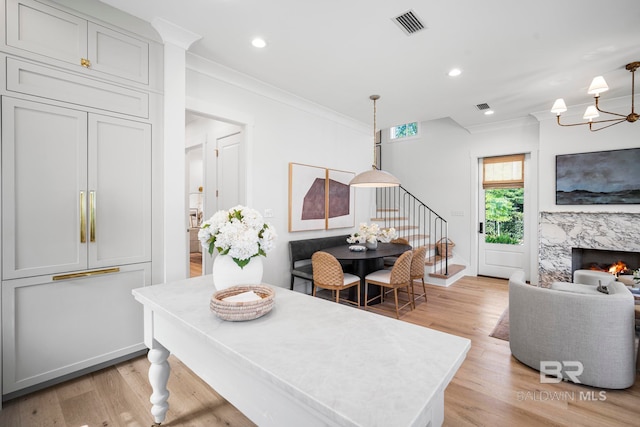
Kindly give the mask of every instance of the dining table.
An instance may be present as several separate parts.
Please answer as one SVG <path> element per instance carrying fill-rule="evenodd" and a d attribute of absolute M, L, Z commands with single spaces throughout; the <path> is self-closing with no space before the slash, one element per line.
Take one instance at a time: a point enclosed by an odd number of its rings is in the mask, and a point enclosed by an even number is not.
<path fill-rule="evenodd" d="M 384 269 L 384 257 L 389 257 L 398 256 L 407 251 L 413 249 L 410 245 L 398 243 L 386 243 L 378 242 L 376 249 L 368 249 L 364 251 L 355 251 L 350 249 L 351 244 L 340 245 L 323 249 L 323 251 L 332 255 L 340 261 L 351 261 L 353 268 L 352 274 L 360 277 L 361 282 L 359 299 L 360 305 L 364 305 L 365 293 L 365 278 L 368 274 L 378 270 Z M 373 299 L 380 294 L 380 287 L 372 285 L 369 291 L 369 299 Z M 353 286 L 349 291 L 349 299 L 356 301 L 356 291 Z M 378 299 L 374 304 L 380 302 Z"/>

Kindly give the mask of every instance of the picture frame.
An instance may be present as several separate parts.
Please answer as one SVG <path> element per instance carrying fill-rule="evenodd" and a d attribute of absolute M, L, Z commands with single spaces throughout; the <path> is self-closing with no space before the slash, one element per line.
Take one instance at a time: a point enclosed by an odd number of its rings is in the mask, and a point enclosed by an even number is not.
<path fill-rule="evenodd" d="M 558 155 L 556 157 L 556 205 L 589 205 L 640 204 L 640 148 L 625 149 Z"/>
<path fill-rule="evenodd" d="M 327 178 L 327 204 L 326 202 L 327 211 L 326 215 L 327 221 L 326 229 L 353 227 L 355 224 L 355 189 L 349 186 L 350 181 L 355 177 L 355 173 L 352 172 L 328 169 Z"/>
<path fill-rule="evenodd" d="M 300 231 L 317 230 L 326 228 L 326 191 L 327 169 L 325 168 L 295 163 L 289 163 L 289 232 Z"/>
<path fill-rule="evenodd" d="M 289 166 L 289 232 L 352 227 L 355 225 L 355 190 L 348 184 L 355 176 L 355 172 L 337 170 L 291 162 Z"/>

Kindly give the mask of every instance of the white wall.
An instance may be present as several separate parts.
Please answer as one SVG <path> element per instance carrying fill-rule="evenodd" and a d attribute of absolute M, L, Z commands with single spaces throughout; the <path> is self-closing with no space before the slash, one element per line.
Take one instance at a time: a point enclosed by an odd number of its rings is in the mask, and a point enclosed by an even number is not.
<path fill-rule="evenodd" d="M 554 115 L 550 114 L 540 122 L 540 170 L 547 172 L 541 174 L 539 179 L 540 191 L 540 211 L 568 211 L 591 212 L 640 212 L 640 205 L 599 205 L 577 206 L 555 205 L 555 155 L 632 148 L 640 148 L 640 123 L 622 123 L 598 132 L 590 132 L 586 126 L 568 127 L 562 127 L 558 126 Z M 603 96 L 601 107 L 621 114 L 630 112 L 630 97 L 609 101 Z M 569 123 L 582 121 L 580 116 L 563 116 L 561 121 Z M 580 113 L 584 112 L 584 106 L 569 109 Z"/>
<path fill-rule="evenodd" d="M 527 181 L 532 192 L 531 203 L 533 210 L 526 220 L 530 232 L 531 272 L 537 271 L 538 233 L 537 234 L 539 211 L 616 212 L 640 212 L 640 205 L 555 206 L 555 156 L 562 154 L 639 147 L 640 125 L 624 123 L 599 132 L 590 132 L 586 126 L 568 128 L 557 126 L 554 115 L 544 112 L 521 120 L 474 128 L 469 132 L 450 119 L 440 119 L 421 123 L 419 138 L 389 143 L 383 140 L 382 160 L 384 169 L 398 176 L 405 187 L 449 222 L 449 235 L 456 244 L 455 255 L 469 262 L 468 274 L 477 275 L 476 261 L 477 247 L 477 159 L 482 157 L 524 152 L 531 154 L 531 171 Z M 609 101 L 610 110 L 624 112 L 629 109 L 630 98 Z M 581 117 L 567 117 L 567 122 L 581 121 Z M 570 110 L 584 111 L 583 105 Z M 455 211 L 462 212 L 463 216 L 451 215 Z"/>
<path fill-rule="evenodd" d="M 449 118 L 424 122 L 420 123 L 420 134 L 419 138 L 390 142 L 383 140 L 382 161 L 383 167 L 399 177 L 404 187 L 449 222 L 449 237 L 456 243 L 455 252 L 458 262 L 463 262 L 469 266 L 466 274 L 475 275 L 477 268 L 475 257 L 477 245 L 477 217 L 478 158 L 506 154 L 535 152 L 537 148 L 537 122 L 533 119 L 502 123 L 489 127 L 475 129 L 473 134 L 466 130 Z M 535 194 L 535 178 L 531 189 Z"/>
<path fill-rule="evenodd" d="M 265 209 L 273 210 L 273 217 L 267 220 L 277 229 L 278 237 L 276 249 L 266 257 L 264 264 L 264 281 L 274 285 L 288 287 L 290 278 L 289 267 L 288 240 L 293 240 L 351 233 L 354 228 L 288 233 L 288 163 L 292 162 L 349 171 L 358 172 L 369 168 L 372 161 L 372 139 L 369 125 L 360 123 L 215 64 L 189 54 L 187 60 L 187 109 L 245 125 L 247 147 L 246 154 L 248 174 L 245 204 L 264 213 Z M 367 210 L 371 203 L 373 190 L 356 189 L 356 224 L 368 219 Z M 363 100 L 363 108 L 368 108 L 369 100 Z"/>

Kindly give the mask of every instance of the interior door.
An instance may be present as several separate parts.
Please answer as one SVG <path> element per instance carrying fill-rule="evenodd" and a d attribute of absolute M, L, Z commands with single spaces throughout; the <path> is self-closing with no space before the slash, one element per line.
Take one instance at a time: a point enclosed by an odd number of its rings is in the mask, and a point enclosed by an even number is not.
<path fill-rule="evenodd" d="M 2 97 L 2 213 L 3 279 L 49 274 L 86 269 L 87 265 L 87 236 L 81 231 L 84 219 L 82 213 L 87 201 L 87 114 L 80 111 L 7 97 Z"/>
<path fill-rule="evenodd" d="M 527 278 L 529 274 L 528 237 L 525 215 L 528 195 L 526 185 L 526 174 L 523 174 L 523 188 L 491 188 L 485 189 L 483 185 L 483 159 L 479 159 L 479 167 L 480 175 L 479 179 L 478 232 L 478 275 L 508 279 L 515 270 L 524 270 Z M 505 219 L 509 216 L 517 216 L 521 226 L 515 234 L 509 226 L 511 220 Z M 509 196 L 518 190 L 522 195 L 522 201 L 513 202 Z M 527 156 L 525 156 L 524 171 L 527 171 L 526 164 Z"/>
<path fill-rule="evenodd" d="M 243 132 L 233 132 L 231 134 L 206 141 L 204 158 L 205 168 L 205 195 L 204 199 L 205 219 L 209 218 L 219 210 L 228 209 L 242 203 L 241 184 L 242 180 L 241 175 L 242 171 L 241 164 L 241 146 L 243 138 Z M 203 256 L 203 274 L 210 274 L 212 270 L 213 260 L 212 256 Z"/>
<path fill-rule="evenodd" d="M 217 148 L 218 152 L 217 163 L 217 200 L 218 210 L 231 208 L 241 203 L 240 188 L 241 177 L 240 174 L 240 150 L 242 138 L 242 133 L 235 133 L 217 139 Z"/>

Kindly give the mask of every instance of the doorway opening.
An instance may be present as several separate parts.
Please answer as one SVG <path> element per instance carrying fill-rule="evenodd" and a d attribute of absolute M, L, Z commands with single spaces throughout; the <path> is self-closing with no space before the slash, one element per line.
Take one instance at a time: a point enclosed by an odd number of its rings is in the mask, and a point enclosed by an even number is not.
<path fill-rule="evenodd" d="M 188 222 L 189 276 L 193 277 L 211 273 L 212 259 L 206 248 L 203 248 L 198 238 L 198 232 L 203 222 L 219 210 L 226 209 L 241 203 L 244 199 L 244 172 L 242 151 L 243 141 L 243 126 L 209 117 L 192 111 L 186 111 L 185 120 L 186 201 Z"/>
<path fill-rule="evenodd" d="M 528 270 L 528 247 L 525 223 L 526 190 L 525 183 L 525 154 L 511 155 L 485 158 L 479 159 L 480 179 L 478 214 L 479 218 L 478 263 L 478 274 L 492 277 L 507 278 L 516 270 Z"/>

